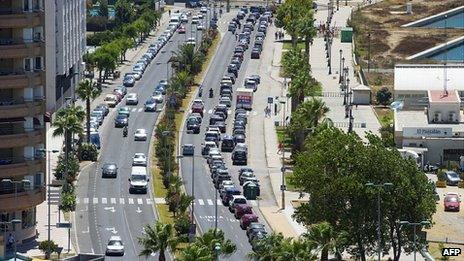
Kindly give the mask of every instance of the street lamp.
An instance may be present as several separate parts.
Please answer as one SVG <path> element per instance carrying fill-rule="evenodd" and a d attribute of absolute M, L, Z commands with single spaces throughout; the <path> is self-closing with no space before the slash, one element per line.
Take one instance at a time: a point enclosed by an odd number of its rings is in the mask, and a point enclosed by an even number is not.
<path fill-rule="evenodd" d="M 381 199 L 380 194 L 381 190 L 384 190 L 389 187 L 393 186 L 393 183 L 387 182 L 388 183 L 383 183 L 375 184 L 371 182 L 364 184 L 368 187 L 373 187 L 377 189 L 377 204 L 378 224 L 377 230 L 378 242 L 378 250 L 377 248 L 378 254 L 378 261 L 382 260 L 381 259 L 382 252 L 381 241 L 381 207 L 380 209 Z"/>
<path fill-rule="evenodd" d="M 22 220 L 20 219 L 14 219 L 10 221 L 1 221 L 0 224 L 5 226 L 7 224 L 12 224 L 13 226 L 13 231 L 15 231 L 15 225 L 17 224 L 21 224 L 22 222 Z M 15 237 L 14 244 L 14 260 L 16 261 L 17 251 L 17 245 L 16 243 L 17 241 Z M 7 229 L 5 227 L 4 232 L 4 240 L 6 243 L 6 233 Z M 6 255 L 4 258 L 6 259 Z"/>
<path fill-rule="evenodd" d="M 51 197 L 50 191 L 51 179 L 51 171 L 50 154 L 53 153 L 57 153 L 60 151 L 58 150 L 51 150 L 41 149 L 38 151 L 44 153 L 48 154 L 46 156 L 48 168 L 47 171 L 47 191 L 48 191 L 47 195 L 48 199 L 47 198 L 48 214 L 48 241 L 52 240 L 51 239 L 51 234 L 50 236 L 51 230 L 51 205 L 51 201 L 50 203 Z"/>
<path fill-rule="evenodd" d="M 414 261 L 416 261 L 416 254 L 417 250 L 416 239 L 416 229 L 419 225 L 419 227 L 426 226 L 430 225 L 430 222 L 426 220 L 422 220 L 424 221 L 417 222 L 401 221 L 399 222 L 400 226 L 412 226 L 413 228 L 413 236 L 414 254 Z"/>

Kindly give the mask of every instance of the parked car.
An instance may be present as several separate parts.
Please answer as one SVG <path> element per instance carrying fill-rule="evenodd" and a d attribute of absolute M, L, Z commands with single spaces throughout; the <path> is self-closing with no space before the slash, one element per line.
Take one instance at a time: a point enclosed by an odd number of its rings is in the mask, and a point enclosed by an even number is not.
<path fill-rule="evenodd" d="M 444 210 L 447 211 L 455 211 L 459 212 L 460 210 L 460 199 L 458 194 L 454 193 L 447 193 L 444 198 Z"/>

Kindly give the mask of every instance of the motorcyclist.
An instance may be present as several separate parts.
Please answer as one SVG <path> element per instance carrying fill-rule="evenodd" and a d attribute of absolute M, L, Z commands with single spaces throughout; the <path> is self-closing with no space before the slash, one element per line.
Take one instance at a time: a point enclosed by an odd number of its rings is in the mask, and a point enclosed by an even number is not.
<path fill-rule="evenodd" d="M 128 134 L 128 129 L 127 124 L 126 126 L 124 126 L 123 131 L 123 135 L 125 138 Z"/>
<path fill-rule="evenodd" d="M 211 87 L 209 90 L 209 97 L 212 98 L 213 96 L 213 90 Z"/>

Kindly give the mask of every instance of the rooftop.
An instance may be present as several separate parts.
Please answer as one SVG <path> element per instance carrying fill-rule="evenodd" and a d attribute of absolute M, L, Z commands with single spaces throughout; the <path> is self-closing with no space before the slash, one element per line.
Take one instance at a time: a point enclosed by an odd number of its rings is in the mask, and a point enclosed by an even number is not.
<path fill-rule="evenodd" d="M 438 124 L 434 123 L 429 123 L 427 116 L 423 110 L 412 110 L 408 111 L 396 110 L 395 109 L 394 118 L 395 131 L 401 131 L 405 128 L 452 128 L 453 133 L 459 132 L 464 134 L 464 114 L 461 110 L 461 122 L 457 123 L 453 123 L 449 124 L 445 123 Z"/>
<path fill-rule="evenodd" d="M 439 91 L 443 90 L 445 74 L 447 81 L 447 89 L 450 90 L 454 89 L 460 91 L 464 91 L 464 64 L 454 64 L 446 65 L 446 71 L 445 69 L 445 65 L 441 64 L 396 64 L 394 72 L 394 87 L 395 91 L 422 91 L 435 90 Z"/>
<path fill-rule="evenodd" d="M 460 103 L 461 101 L 457 91 L 454 90 L 445 92 L 443 91 L 438 91 L 432 90 L 434 91 L 428 91 L 429 102 L 430 101 L 431 102 L 438 103 L 436 102 L 449 103 Z"/>

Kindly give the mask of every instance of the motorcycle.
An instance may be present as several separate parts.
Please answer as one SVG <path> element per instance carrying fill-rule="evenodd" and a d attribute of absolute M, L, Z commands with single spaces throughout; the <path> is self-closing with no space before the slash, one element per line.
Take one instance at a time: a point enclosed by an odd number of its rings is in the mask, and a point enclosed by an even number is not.
<path fill-rule="evenodd" d="M 210 89 L 209 92 L 209 98 L 213 98 L 213 89 Z"/>

